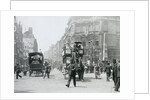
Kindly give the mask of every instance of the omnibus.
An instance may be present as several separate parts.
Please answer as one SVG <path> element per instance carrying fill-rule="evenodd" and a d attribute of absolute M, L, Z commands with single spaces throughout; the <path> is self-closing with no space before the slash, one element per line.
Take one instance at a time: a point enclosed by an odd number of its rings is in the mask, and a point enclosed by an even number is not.
<path fill-rule="evenodd" d="M 40 52 L 31 52 L 33 53 L 29 53 L 29 75 L 30 77 L 32 73 L 35 72 L 36 72 L 36 74 L 42 73 L 42 77 L 43 76 L 43 72 L 44 66 L 43 67 L 44 58 L 42 53 Z"/>
<path fill-rule="evenodd" d="M 84 54 L 84 50 L 81 42 L 74 42 L 74 44 L 72 48 L 69 44 L 66 44 L 64 45 L 62 54 L 63 60 L 63 66 L 62 71 L 65 79 L 66 79 L 66 75 L 68 75 L 68 69 L 69 71 L 68 66 L 71 62 L 69 61 L 72 59 L 74 59 L 76 62 L 76 64 L 79 64 L 79 59 L 83 59 L 82 58 Z M 80 66 L 78 66 L 79 68 L 77 69 L 80 69 Z M 80 73 L 77 74 L 80 75 Z"/>

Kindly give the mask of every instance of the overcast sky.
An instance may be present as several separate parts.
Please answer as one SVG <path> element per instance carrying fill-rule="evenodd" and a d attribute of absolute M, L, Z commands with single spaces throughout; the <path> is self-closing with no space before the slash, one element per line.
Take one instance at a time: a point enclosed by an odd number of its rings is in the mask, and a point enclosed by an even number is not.
<path fill-rule="evenodd" d="M 45 16 L 38 16 L 40 17 L 32 16 L 17 16 L 17 20 L 18 22 L 20 21 L 22 25 L 23 29 L 23 33 L 28 30 L 28 27 L 32 27 L 33 29 L 33 33 L 36 39 L 37 39 L 38 45 L 38 49 L 41 49 L 42 51 L 43 52 L 47 50 L 48 50 L 48 49 L 51 44 L 55 44 L 58 40 L 60 40 L 63 35 L 65 32 L 65 28 L 67 27 L 67 23 L 69 18 L 69 16 L 56 16 L 58 17 L 53 16 L 49 17 Z"/>

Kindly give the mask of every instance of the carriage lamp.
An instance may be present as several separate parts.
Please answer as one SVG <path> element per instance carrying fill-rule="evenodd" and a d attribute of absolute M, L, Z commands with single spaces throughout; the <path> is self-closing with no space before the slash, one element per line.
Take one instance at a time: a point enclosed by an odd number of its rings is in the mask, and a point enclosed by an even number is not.
<path fill-rule="evenodd" d="M 70 49 L 66 49 L 65 52 L 65 54 L 71 54 L 71 50 Z"/>
<path fill-rule="evenodd" d="M 66 62 L 66 64 L 70 64 L 70 59 L 67 59 Z"/>
<path fill-rule="evenodd" d="M 83 49 L 80 49 L 79 52 L 80 55 L 83 55 L 84 54 Z"/>

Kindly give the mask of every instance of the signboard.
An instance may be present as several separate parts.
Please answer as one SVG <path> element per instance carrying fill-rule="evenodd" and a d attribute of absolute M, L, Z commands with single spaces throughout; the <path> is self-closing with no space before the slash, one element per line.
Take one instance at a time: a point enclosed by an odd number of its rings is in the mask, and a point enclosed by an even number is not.
<path fill-rule="evenodd" d="M 83 54 L 83 50 L 81 50 L 83 49 L 79 50 L 79 54 Z"/>
<path fill-rule="evenodd" d="M 66 59 L 66 63 L 69 64 L 70 63 L 70 59 Z"/>
<path fill-rule="evenodd" d="M 70 49 L 66 49 L 66 54 L 71 54 L 71 50 Z"/>

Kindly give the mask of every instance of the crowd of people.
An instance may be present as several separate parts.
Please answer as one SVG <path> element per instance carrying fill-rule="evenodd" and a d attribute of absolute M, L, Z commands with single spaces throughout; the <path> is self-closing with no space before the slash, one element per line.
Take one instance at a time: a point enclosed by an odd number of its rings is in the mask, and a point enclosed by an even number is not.
<path fill-rule="evenodd" d="M 106 81 L 109 82 L 111 78 L 113 80 L 114 84 L 115 91 L 119 91 L 120 85 L 120 60 L 113 59 L 112 63 L 109 61 L 104 61 L 100 62 L 97 64 L 93 65 L 94 67 L 95 77 L 98 74 L 99 75 L 103 73 L 107 74 L 106 75 Z M 76 80 L 75 78 L 76 74 L 80 74 L 76 72 L 76 67 L 79 67 L 73 60 L 72 58 L 71 60 L 71 64 L 69 66 L 69 71 L 68 75 L 69 73 L 69 78 L 66 85 L 68 88 L 70 85 L 71 80 L 73 77 L 73 83 L 76 88 Z M 82 76 L 78 75 L 79 77 L 79 81 L 81 78 L 83 81 L 84 73 L 90 73 L 89 66 L 87 64 L 83 64 L 81 61 L 80 65 L 80 68 L 83 68 L 81 69 L 85 71 L 83 71 L 79 70 L 83 73 L 79 73 L 83 75 L 80 75 Z"/>
<path fill-rule="evenodd" d="M 113 80 L 114 84 L 115 91 L 119 91 L 120 85 L 120 61 L 121 60 L 113 59 L 111 63 L 111 61 L 104 61 L 100 62 L 97 64 L 96 64 L 94 68 L 95 68 L 95 73 L 98 72 L 100 73 L 98 74 L 106 73 L 106 81 L 109 82 L 111 78 Z"/>
<path fill-rule="evenodd" d="M 119 91 L 120 85 L 120 60 L 113 59 L 113 61 L 112 62 L 108 61 L 104 61 L 100 62 L 97 64 L 93 65 L 94 67 L 95 76 L 96 74 L 100 75 L 105 73 L 106 75 L 106 81 L 108 82 L 112 79 L 114 83 L 114 87 L 115 89 L 113 90 L 118 91 Z M 79 64 L 76 64 L 74 60 L 72 59 L 71 58 L 71 62 L 68 66 L 69 70 L 68 68 L 68 77 L 69 75 L 68 80 L 66 86 L 69 87 L 70 85 L 71 80 L 73 77 L 73 84 L 76 88 L 76 75 L 78 74 L 79 81 L 82 80 L 80 81 L 84 80 L 84 74 L 89 73 L 90 73 L 89 66 L 84 63 L 84 65 L 81 60 Z M 45 69 L 43 79 L 46 78 L 44 77 L 50 78 L 49 74 L 50 76 L 51 66 L 46 62 L 44 63 Z M 15 67 L 16 79 L 20 78 L 18 77 L 22 78 L 22 76 L 20 74 L 22 70 L 21 69 L 19 64 L 18 63 Z"/>

